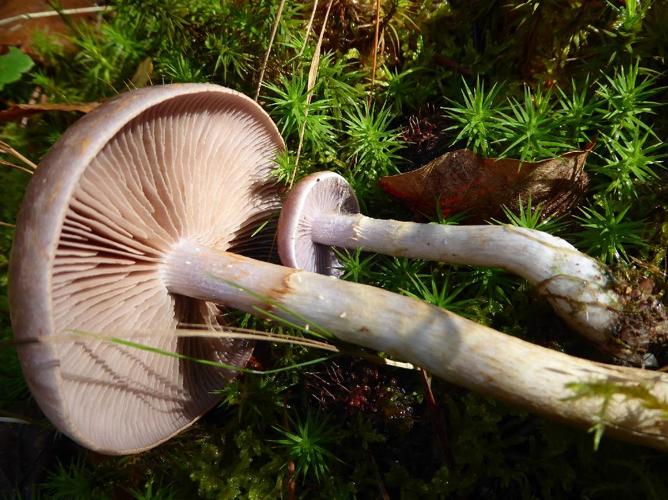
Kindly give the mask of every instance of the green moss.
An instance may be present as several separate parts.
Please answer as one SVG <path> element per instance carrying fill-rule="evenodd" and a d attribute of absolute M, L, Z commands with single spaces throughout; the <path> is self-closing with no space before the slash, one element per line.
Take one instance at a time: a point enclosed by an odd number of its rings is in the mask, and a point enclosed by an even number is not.
<path fill-rule="evenodd" d="M 327 2 L 317 8 L 313 32 L 306 34 L 311 4 L 286 3 L 258 99 L 284 132 L 289 150 L 277 164 L 277 178 L 284 183 L 325 167 L 342 173 L 358 191 L 365 214 L 407 220 L 412 213 L 376 188 L 377 177 L 412 167 L 443 152 L 443 147 L 472 147 L 481 153 L 539 159 L 595 143 L 586 168 L 592 180 L 583 209 L 547 226 L 536 209 L 508 215 L 509 221 L 560 232 L 603 261 L 650 261 L 658 270 L 666 267 L 665 143 L 668 119 L 659 104 L 665 101 L 666 2 L 491 1 L 443 2 L 405 0 L 381 3 L 382 38 L 373 83 L 371 79 L 376 1 L 334 1 L 324 38 L 316 86 L 307 90 L 308 75 Z M 44 497 L 225 498 L 368 498 L 386 494 L 393 498 L 666 498 L 664 455 L 602 438 L 606 414 L 602 412 L 594 452 L 590 435 L 546 422 L 436 380 L 432 383 L 439 412 L 429 409 L 419 374 L 340 357 L 330 362 L 268 376 L 246 375 L 221 390 L 222 405 L 189 430 L 155 450 L 133 457 L 102 460 L 61 451 L 35 488 Z M 116 0 L 98 23 L 76 24 L 70 53 L 45 35 L 37 37 L 38 64 L 3 89 L 3 102 L 27 102 L 37 86 L 53 102 L 101 101 L 127 88 L 160 82 L 211 81 L 253 95 L 279 1 L 221 2 L 210 0 Z M 353 252 L 341 255 L 347 280 L 370 284 L 437 303 L 506 332 L 579 354 L 587 352 L 525 284 L 497 269 L 474 269 Z M 0 138 L 37 163 L 76 116 L 72 114 L 46 114 L 0 127 Z M 5 410 L 28 398 L 13 346 L 4 343 L 0 349 L 0 404 Z M 13 223 L 29 175 L 0 166 L 0 222 Z M 295 365 L 318 356 L 304 348 L 261 344 L 253 360 L 265 369 Z M 13 228 L 0 226 L 0 340 L 11 339 L 7 298 L 7 268 Z M 584 385 L 575 386 L 576 396 L 605 398 L 616 392 L 652 404 L 643 389 Z M 315 429 L 321 453 L 307 453 L 296 444 Z M 228 319 L 238 325 L 265 328 L 272 324 L 232 313 Z"/>

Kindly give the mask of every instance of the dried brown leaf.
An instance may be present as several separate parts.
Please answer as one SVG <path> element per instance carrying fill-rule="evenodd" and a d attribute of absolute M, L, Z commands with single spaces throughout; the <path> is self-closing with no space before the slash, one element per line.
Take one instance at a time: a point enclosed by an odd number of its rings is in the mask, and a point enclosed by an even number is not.
<path fill-rule="evenodd" d="M 467 149 L 447 153 L 412 172 L 380 178 L 380 185 L 385 191 L 407 203 L 413 210 L 427 217 L 436 216 L 438 206 L 443 216 L 466 212 L 469 220 L 478 222 L 502 217 L 504 205 L 516 212 L 519 200 L 527 201 L 530 197 L 533 206 L 541 205 L 543 216 L 558 216 L 568 212 L 576 205 L 587 187 L 588 179 L 584 167 L 589 151 L 574 151 L 559 157 L 536 162 L 523 162 L 513 159 L 485 159 Z"/>
<path fill-rule="evenodd" d="M 151 76 L 153 72 L 154 68 L 153 61 L 149 56 L 139 63 L 136 69 L 134 74 L 131 79 L 132 84 L 134 88 L 141 88 L 146 86 L 151 83 Z"/>

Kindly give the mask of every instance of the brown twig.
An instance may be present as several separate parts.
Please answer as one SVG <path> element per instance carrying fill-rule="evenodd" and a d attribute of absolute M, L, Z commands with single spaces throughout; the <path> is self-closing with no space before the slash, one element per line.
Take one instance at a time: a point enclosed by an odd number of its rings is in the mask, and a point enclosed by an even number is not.
<path fill-rule="evenodd" d="M 436 432 L 442 457 L 445 463 L 448 467 L 452 467 L 454 463 L 454 458 L 449 443 L 445 426 L 444 417 L 440 407 L 437 403 L 431 387 L 431 377 L 424 369 L 419 369 L 423 386 L 425 390 L 427 404 L 430 411 L 431 418 Z"/>

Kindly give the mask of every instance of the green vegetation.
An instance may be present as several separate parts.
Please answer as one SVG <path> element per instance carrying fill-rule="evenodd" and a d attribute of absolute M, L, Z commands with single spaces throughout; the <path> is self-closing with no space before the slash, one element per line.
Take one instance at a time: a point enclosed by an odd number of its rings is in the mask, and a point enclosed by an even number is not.
<path fill-rule="evenodd" d="M 519 211 L 505 210 L 506 222 L 560 234 L 597 259 L 624 268 L 635 266 L 663 291 L 668 228 L 664 138 L 668 135 L 666 76 L 668 5 L 658 0 L 583 2 L 573 0 L 449 1 L 382 0 L 379 16 L 380 40 L 374 69 L 375 0 L 336 0 L 326 21 L 320 58 L 313 58 L 328 2 L 318 2 L 311 33 L 307 33 L 312 3 L 285 2 L 258 99 L 279 126 L 290 150 L 277 161 L 276 176 L 286 185 L 313 171 L 331 169 L 346 177 L 357 191 L 364 211 L 372 216 L 411 220 L 410 211 L 377 188 L 378 177 L 417 167 L 447 150 L 467 147 L 484 156 L 542 160 L 576 149 L 592 148 L 585 169 L 590 178 L 589 189 L 578 208 L 556 220 L 543 217 L 540 207 L 521 199 Z M 439 411 L 430 407 L 420 372 L 370 364 L 357 356 L 340 356 L 313 364 L 323 353 L 298 345 L 259 343 L 254 356 L 267 375 L 247 373 L 221 391 L 222 403 L 198 424 L 155 450 L 133 457 L 96 458 L 53 433 L 48 445 L 50 459 L 37 465 L 38 474 L 7 477 L 1 494 L 47 498 L 374 498 L 387 494 L 391 498 L 668 498 L 665 455 L 604 438 L 606 398 L 621 391 L 623 397 L 646 399 L 644 389 L 574 385 L 574 397 L 600 397 L 603 405 L 594 445 L 586 433 L 562 427 L 434 379 L 432 388 Z M 72 18 L 71 50 L 44 34 L 33 38 L 35 66 L 14 49 L 0 58 L 0 65 L 12 64 L 12 72 L 1 72 L 2 106 L 29 102 L 36 89 L 51 102 L 101 101 L 129 88 L 164 82 L 215 82 L 253 96 L 280 1 L 228 2 L 213 0 L 114 0 L 96 23 L 83 24 Z M 375 285 L 431 302 L 501 330 L 578 355 L 590 353 L 522 282 L 497 269 L 474 269 L 350 251 L 340 253 L 346 280 Z M 29 174 L 4 164 L 18 161 L 0 150 L 0 361 L 0 412 L 23 415 L 29 398 L 11 339 L 7 293 L 7 268 L 15 218 Z M 37 163 L 76 116 L 51 112 L 0 126 L 0 139 Z M 230 316 L 237 326 L 281 330 L 275 324 L 239 315 Z M 311 63 L 318 60 L 315 84 L 310 88 Z M 434 223 L 461 223 L 457 215 Z M 646 400 L 660 409 L 667 403 Z"/>
<path fill-rule="evenodd" d="M 30 57 L 15 47 L 10 47 L 8 52 L 0 57 L 0 90 L 2 90 L 6 84 L 12 83 L 20 80 L 23 74 L 30 70 L 33 67 L 34 63 Z"/>

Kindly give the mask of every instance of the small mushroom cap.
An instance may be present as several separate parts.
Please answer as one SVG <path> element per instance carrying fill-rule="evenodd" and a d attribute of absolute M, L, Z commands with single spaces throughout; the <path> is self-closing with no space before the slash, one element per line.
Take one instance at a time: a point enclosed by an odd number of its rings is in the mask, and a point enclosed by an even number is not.
<path fill-rule="evenodd" d="M 278 252 L 282 263 L 287 266 L 328 275 L 340 276 L 342 272 L 341 265 L 332 247 L 315 243 L 311 239 L 312 226 L 317 216 L 332 214 L 352 214 L 360 212 L 359 204 L 354 192 L 347 181 L 337 173 L 327 171 L 310 174 L 298 182 L 290 192 L 285 201 L 279 218 L 277 238 Z"/>
<path fill-rule="evenodd" d="M 164 255 L 183 238 L 221 250 L 248 249 L 250 234 L 280 207 L 278 192 L 271 178 L 275 155 L 285 147 L 279 133 L 269 116 L 252 100 L 232 90 L 206 83 L 150 87 L 125 93 L 95 109 L 70 127 L 45 157 L 30 182 L 19 214 L 10 267 L 10 296 L 12 321 L 23 371 L 35 399 L 52 423 L 61 431 L 88 448 L 107 454 L 128 454 L 153 447 L 185 428 L 219 401 L 213 390 L 221 388 L 236 372 L 196 364 L 177 358 L 112 342 L 99 337 L 118 337 L 165 351 L 243 366 L 250 356 L 252 345 L 245 341 L 214 338 L 182 338 L 173 334 L 178 325 L 194 323 L 217 327 L 220 310 L 211 303 L 169 294 L 161 277 Z"/>

